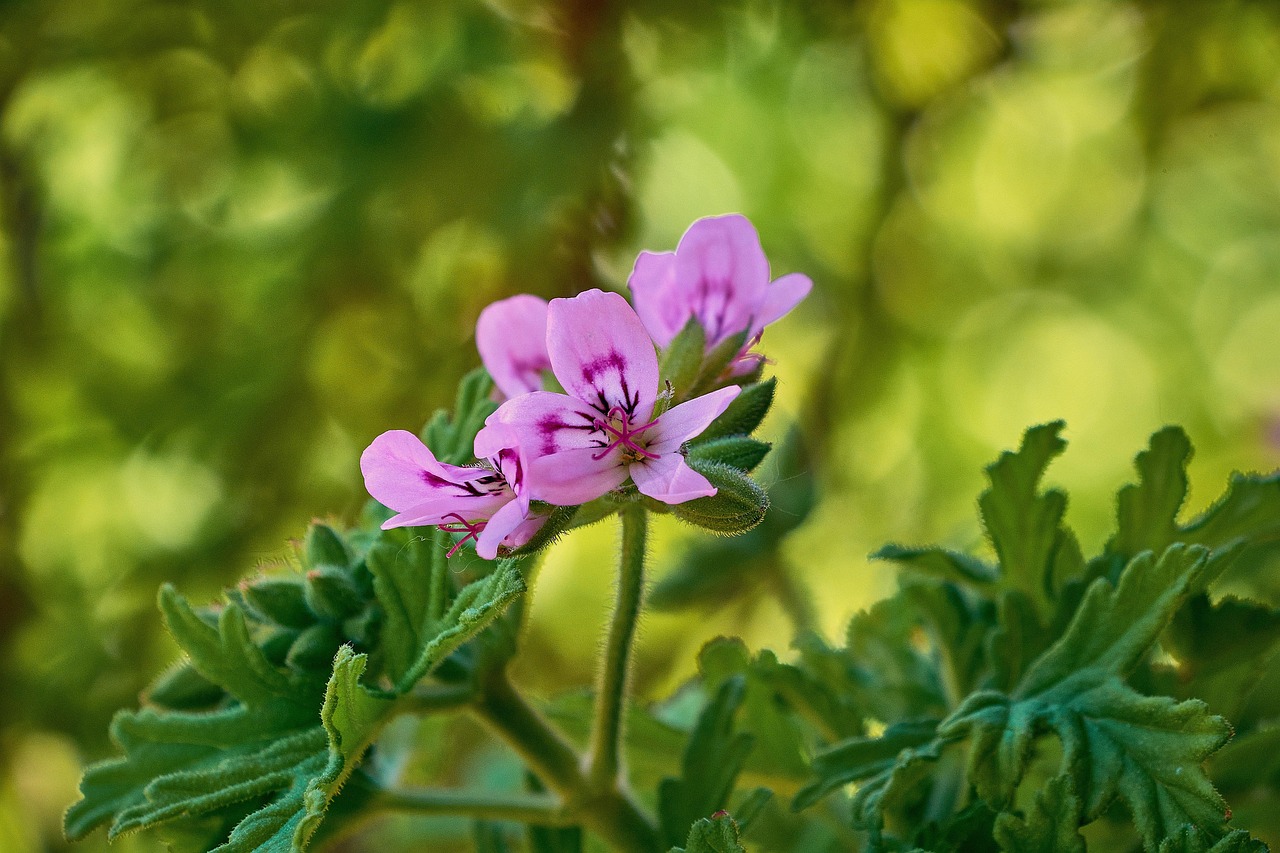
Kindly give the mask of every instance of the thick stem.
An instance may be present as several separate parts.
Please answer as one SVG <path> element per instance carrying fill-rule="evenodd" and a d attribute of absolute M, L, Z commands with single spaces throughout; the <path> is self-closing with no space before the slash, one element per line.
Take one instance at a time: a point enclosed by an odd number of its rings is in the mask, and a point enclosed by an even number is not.
<path fill-rule="evenodd" d="M 627 506 L 620 514 L 622 525 L 621 557 L 615 606 L 608 634 L 595 701 L 588 776 L 591 785 L 596 791 L 612 790 L 618 787 L 623 718 L 626 702 L 632 644 L 640 610 L 644 581 L 643 574 L 646 543 L 646 509 L 638 503 Z"/>
<path fill-rule="evenodd" d="M 416 688 L 399 700 L 403 713 L 423 714 L 460 709 L 472 703 L 477 698 L 477 690 L 469 683 L 454 684 L 424 685 Z"/>
<path fill-rule="evenodd" d="M 502 671 L 488 679 L 475 712 L 486 725 L 514 749 L 543 784 L 563 798 L 565 810 L 573 820 L 603 838 L 612 849 L 626 853 L 654 853 L 662 848 L 655 826 L 630 797 L 616 790 L 594 791 L 582 771 L 577 752 L 512 686 Z"/>
<path fill-rule="evenodd" d="M 372 806 L 377 809 L 410 812 L 420 815 L 448 815 L 484 820 L 504 820 L 544 826 L 568 826 L 574 823 L 558 799 L 547 795 L 529 794 L 523 795 L 429 789 L 389 789 L 378 793 Z"/>

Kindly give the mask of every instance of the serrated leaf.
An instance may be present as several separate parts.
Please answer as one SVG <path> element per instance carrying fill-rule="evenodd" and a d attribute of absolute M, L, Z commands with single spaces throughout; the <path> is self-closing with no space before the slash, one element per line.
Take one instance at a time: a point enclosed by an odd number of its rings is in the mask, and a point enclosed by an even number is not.
<path fill-rule="evenodd" d="M 1081 804 L 1072 790 L 1070 776 L 1060 775 L 1050 780 L 1036 795 L 1030 813 L 1024 818 L 1008 812 L 1000 814 L 996 819 L 993 830 L 993 837 L 1002 850 L 1008 853 L 1085 853 L 1085 840 L 1079 833 Z"/>
<path fill-rule="evenodd" d="M 1095 580 L 1062 637 L 1033 663 L 1010 697 L 993 690 L 973 694 L 938 728 L 941 737 L 970 739 L 968 777 L 980 796 L 996 809 L 1007 805 L 1028 763 L 1037 736 L 1051 729 L 1063 744 L 1062 764 L 1083 804 L 1084 820 L 1095 820 L 1117 796 L 1125 801 L 1148 850 L 1183 823 L 1195 823 L 1211 831 L 1222 824 L 1225 806 L 1200 765 L 1230 737 L 1230 727 L 1200 702 L 1139 695 L 1121 680 L 1152 645 L 1192 589 L 1230 555 L 1210 554 L 1204 548 L 1173 545 L 1157 561 L 1147 552 L 1129 562 L 1115 588 L 1105 579 Z"/>
<path fill-rule="evenodd" d="M 1059 434 L 1064 426 L 1063 422 L 1057 421 L 1028 429 L 1017 453 L 1006 452 L 986 469 L 992 486 L 979 497 L 979 505 L 984 525 L 999 558 L 1001 582 L 1005 585 L 1022 590 L 1036 605 L 1041 614 L 1047 614 L 1049 607 L 1047 598 L 1055 556 L 1065 534 L 1062 521 L 1066 506 L 1066 495 L 1059 490 L 1039 491 L 1040 481 L 1049 463 L 1062 452 L 1066 444 Z"/>
<path fill-rule="evenodd" d="M 669 853 L 746 853 L 740 841 L 740 830 L 731 816 L 724 815 L 710 818 L 701 818 L 694 823 L 689 831 L 684 847 L 673 847 Z"/>
<path fill-rule="evenodd" d="M 263 621 L 270 621 L 287 628 L 304 629 L 314 624 L 317 616 L 307 605 L 302 577 L 262 577 L 241 582 L 239 590 L 248 608 Z"/>
<path fill-rule="evenodd" d="M 1265 853 L 1269 849 L 1266 844 L 1251 837 L 1247 831 L 1236 830 L 1215 841 L 1194 826 L 1185 826 L 1161 843 L 1157 853 Z"/>
<path fill-rule="evenodd" d="M 313 522 L 304 534 L 303 547 L 304 557 L 309 568 L 319 568 L 323 566 L 329 566 L 337 568 L 346 568 L 351 564 L 352 555 L 346 544 L 334 529 L 328 525 L 320 522 Z"/>
<path fill-rule="evenodd" d="M 329 803 L 353 771 L 392 703 L 367 692 L 358 682 L 366 659 L 344 647 L 335 658 L 329 681 L 276 671 L 248 641 L 237 606 L 227 605 L 215 630 L 169 587 L 161 592 L 161 605 L 171 630 L 203 674 L 220 684 L 241 702 L 204 713 L 169 712 L 152 709 L 118 714 L 111 735 L 125 756 L 89 767 L 80 787 L 84 798 L 67 811 L 67 836 L 77 839 L 110 820 L 109 837 L 142 828 L 179 821 L 178 834 L 228 830 L 215 849 L 221 853 L 302 850 L 323 819 Z M 225 817 L 229 812 L 239 817 L 232 829 Z M 200 831 L 199 815 L 212 817 Z"/>
<path fill-rule="evenodd" d="M 1139 483 L 1124 486 L 1117 495 L 1118 530 L 1107 546 L 1108 550 L 1131 557 L 1145 550 L 1161 551 L 1178 538 L 1177 515 L 1186 497 L 1188 486 L 1185 467 L 1192 454 L 1191 442 L 1179 427 L 1167 427 L 1152 435 L 1147 449 L 1139 453 L 1135 459 L 1135 466 L 1139 474 Z"/>
<path fill-rule="evenodd" d="M 738 774 L 752 747 L 752 736 L 734 732 L 733 719 L 746 693 L 744 680 L 736 676 L 721 684 L 714 697 L 703 710 L 691 734 L 682 759 L 680 777 L 663 779 L 658 788 L 658 808 L 661 830 L 668 843 L 677 844 L 686 837 L 690 824 L 725 807 Z"/>
<path fill-rule="evenodd" d="M 692 440 L 691 446 L 735 435 L 750 435 L 764 420 L 772 406 L 776 389 L 776 378 L 772 377 L 765 381 L 745 386 L 720 416 L 701 433 Z"/>
<path fill-rule="evenodd" d="M 483 368 L 476 368 L 464 376 L 459 384 L 452 415 L 442 410 L 436 412 L 422 431 L 421 438 L 441 462 L 460 465 L 470 461 L 474 458 L 473 448 L 475 436 L 483 425 L 485 420 L 498 406 L 491 398 L 493 382 Z"/>

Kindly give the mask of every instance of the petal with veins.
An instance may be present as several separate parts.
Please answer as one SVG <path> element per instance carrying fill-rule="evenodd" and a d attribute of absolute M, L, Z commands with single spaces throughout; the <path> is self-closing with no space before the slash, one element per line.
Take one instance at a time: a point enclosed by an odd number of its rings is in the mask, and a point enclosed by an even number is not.
<path fill-rule="evenodd" d="M 603 417 L 616 405 L 626 411 L 632 420 L 646 421 L 653 410 L 659 381 L 657 356 L 651 338 L 636 313 L 620 294 L 592 289 L 572 298 L 552 300 L 549 307 L 547 342 L 554 374 L 569 394 L 595 408 Z"/>
<path fill-rule="evenodd" d="M 651 428 L 653 434 L 646 448 L 651 452 L 663 456 L 677 453 L 682 444 L 703 432 L 728 406 L 741 390 L 738 386 L 729 386 L 677 405 L 660 416 L 656 424 Z"/>
<path fill-rule="evenodd" d="M 489 456 L 510 445 L 510 436 L 514 434 L 516 443 L 523 447 L 530 456 L 544 456 L 572 449 L 591 448 L 598 450 L 607 445 L 604 435 L 594 424 L 601 414 L 580 401 L 566 395 L 550 392 L 534 392 L 516 397 L 502 404 L 486 421 L 486 425 L 476 436 L 474 447 L 477 456 Z"/>
<path fill-rule="evenodd" d="M 709 348 L 730 336 L 748 329 L 764 297 L 769 280 L 769 267 L 755 229 L 743 215 L 732 214 L 701 219 L 692 224 L 682 237 L 676 250 L 676 274 L 680 296 L 691 303 L 692 310 L 704 327 Z"/>
<path fill-rule="evenodd" d="M 642 494 L 668 504 L 679 504 L 696 498 L 713 496 L 718 491 L 705 477 L 689 467 L 683 456 L 677 453 L 670 453 L 657 459 L 634 463 L 630 467 L 631 477 Z"/>
<path fill-rule="evenodd" d="M 521 294 L 490 304 L 481 312 L 476 325 L 476 345 L 484 365 L 500 392 L 507 398 L 542 389 L 542 372 L 551 367 L 546 342 L 547 318 L 547 301 L 533 295 Z"/>
<path fill-rule="evenodd" d="M 417 436 L 405 430 L 392 430 L 379 435 L 363 452 L 360 463 L 367 490 L 379 502 L 394 510 L 401 511 L 422 502 L 445 496 L 463 497 L 488 490 L 479 481 L 494 477 L 493 472 L 483 468 L 468 468 L 440 463 Z"/>
<path fill-rule="evenodd" d="M 576 449 L 534 459 L 530 464 L 530 481 L 536 485 L 535 498 L 554 504 L 570 506 L 587 502 L 603 495 L 624 483 L 628 476 L 628 470 L 623 461 L 621 448 L 616 447 L 601 458 L 595 458 L 600 451 L 594 448 Z"/>
<path fill-rule="evenodd" d="M 441 497 L 425 501 L 408 508 L 382 523 L 382 529 L 447 524 L 455 520 L 452 516 L 457 516 L 468 521 L 484 520 L 506 503 L 516 503 L 509 492 L 505 494 L 488 494 L 477 497 L 460 498 L 455 496 Z"/>

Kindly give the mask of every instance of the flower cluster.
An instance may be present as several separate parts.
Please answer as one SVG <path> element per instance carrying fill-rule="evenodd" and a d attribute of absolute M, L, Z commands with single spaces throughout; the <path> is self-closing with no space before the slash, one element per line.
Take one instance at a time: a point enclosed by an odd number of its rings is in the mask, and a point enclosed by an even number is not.
<path fill-rule="evenodd" d="M 503 401 L 474 439 L 474 466 L 442 464 L 416 435 L 399 429 L 379 435 L 362 454 L 361 466 L 369 494 L 396 513 L 382 527 L 433 525 L 464 536 L 450 553 L 472 540 L 480 557 L 495 559 L 499 547 L 516 548 L 528 542 L 547 519 L 532 503 L 572 506 L 591 501 L 631 481 L 640 494 L 671 505 L 717 494 L 714 485 L 687 464 L 682 448 L 722 414 L 741 389 L 734 382 L 755 373 L 764 359 L 751 351 L 767 325 L 783 316 L 810 292 L 809 278 L 793 273 L 770 283 L 769 268 L 754 227 L 740 214 L 700 219 L 687 230 L 674 253 L 641 253 L 628 282 L 635 309 L 620 294 L 595 290 L 548 302 L 531 295 L 519 295 L 490 305 L 481 313 L 476 330 L 477 349 Z M 691 320 L 701 327 L 707 353 L 734 337 L 744 342 L 713 390 L 676 402 L 661 394 L 657 347 L 668 347 Z M 550 373 L 558 390 L 545 390 Z"/>

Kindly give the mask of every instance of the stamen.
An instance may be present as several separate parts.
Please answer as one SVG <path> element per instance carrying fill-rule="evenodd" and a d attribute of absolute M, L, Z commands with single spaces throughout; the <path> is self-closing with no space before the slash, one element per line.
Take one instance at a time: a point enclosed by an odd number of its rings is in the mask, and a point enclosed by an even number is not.
<path fill-rule="evenodd" d="M 457 513 L 449 513 L 443 518 L 452 518 L 458 521 L 447 524 L 437 524 L 438 529 L 448 533 L 467 533 L 464 537 L 455 544 L 446 554 L 447 559 L 453 557 L 468 540 L 478 542 L 478 537 L 485 527 L 486 521 L 469 522 Z"/>
<path fill-rule="evenodd" d="M 603 458 L 615 447 L 620 445 L 641 458 L 656 459 L 660 456 L 637 444 L 633 438 L 658 423 L 657 418 L 636 428 L 631 425 L 627 412 L 621 406 L 614 406 L 609 411 L 607 420 L 595 420 L 595 427 L 609 434 L 614 438 L 598 453 L 592 455 L 593 462 Z M 621 424 L 620 428 L 613 425 L 615 419 Z"/>

